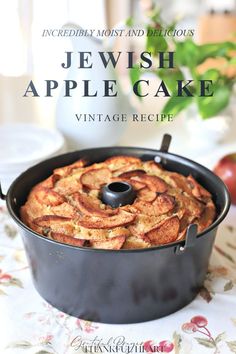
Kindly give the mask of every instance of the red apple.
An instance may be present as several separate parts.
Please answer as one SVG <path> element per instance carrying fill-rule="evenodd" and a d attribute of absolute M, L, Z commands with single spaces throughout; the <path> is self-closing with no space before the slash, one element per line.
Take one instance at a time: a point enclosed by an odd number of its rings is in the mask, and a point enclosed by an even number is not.
<path fill-rule="evenodd" d="M 236 204 L 236 153 L 232 153 L 232 154 L 227 155 L 220 160 L 217 164 L 214 169 L 214 173 L 220 177 L 226 185 L 228 187 L 231 198 L 232 204 Z"/>

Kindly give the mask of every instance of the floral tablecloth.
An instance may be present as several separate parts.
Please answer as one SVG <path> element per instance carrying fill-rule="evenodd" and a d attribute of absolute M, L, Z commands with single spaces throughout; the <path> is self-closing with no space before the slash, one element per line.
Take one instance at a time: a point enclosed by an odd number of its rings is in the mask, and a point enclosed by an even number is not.
<path fill-rule="evenodd" d="M 5 206 L 0 206 L 0 350 L 0 354 L 73 354 L 85 352 L 86 349 L 93 352 L 116 352 L 117 348 L 122 352 L 158 352 L 186 354 L 223 353 L 236 353 L 236 221 L 236 209 L 226 220 L 219 229 L 204 287 L 193 302 L 181 310 L 171 315 L 161 319 L 140 324 L 124 325 L 112 325 L 102 324 L 81 320 L 65 314 L 57 310 L 48 304 L 38 295 L 33 286 L 22 243 L 16 227 L 6 211 Z"/>

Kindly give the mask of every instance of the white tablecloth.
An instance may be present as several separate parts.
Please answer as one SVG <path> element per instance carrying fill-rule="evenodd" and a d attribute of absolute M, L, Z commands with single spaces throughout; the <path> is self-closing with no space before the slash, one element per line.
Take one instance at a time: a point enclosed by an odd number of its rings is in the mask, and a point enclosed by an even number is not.
<path fill-rule="evenodd" d="M 230 215 L 219 229 L 204 288 L 193 302 L 179 311 L 169 316 L 157 320 L 139 324 L 123 325 L 109 325 L 84 321 L 65 314 L 47 304 L 34 289 L 21 240 L 15 225 L 11 220 L 4 206 L 0 210 L 0 354 L 74 354 L 83 352 L 84 344 L 107 344 L 114 348 L 116 343 L 123 343 L 122 352 L 147 352 L 153 349 L 166 352 L 183 354 L 226 353 L 236 353 L 236 221 L 236 209 L 231 209 Z M 140 350 L 133 346 L 134 343 L 142 345 Z"/>

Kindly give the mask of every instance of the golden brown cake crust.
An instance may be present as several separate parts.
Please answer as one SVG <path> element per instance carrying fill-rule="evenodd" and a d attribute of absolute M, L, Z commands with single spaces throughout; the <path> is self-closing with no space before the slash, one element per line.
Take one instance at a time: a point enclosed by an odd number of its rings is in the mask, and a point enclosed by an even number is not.
<path fill-rule="evenodd" d="M 83 246 L 102 249 L 112 249 L 116 250 L 123 249 L 146 248 L 162 245 L 183 239 L 186 234 L 187 227 L 192 223 L 197 223 L 199 233 L 208 228 L 215 219 L 216 213 L 211 194 L 204 188 L 190 175 L 186 177 L 178 173 L 165 170 L 158 164 L 153 161 L 142 161 L 138 158 L 130 156 L 115 156 L 102 162 L 87 166 L 85 160 L 80 160 L 70 165 L 56 169 L 50 177 L 35 186 L 31 191 L 25 204 L 21 208 L 21 218 L 24 223 L 36 232 L 54 240 L 76 246 Z M 136 197 L 133 204 L 119 207 L 114 209 L 102 202 L 100 198 L 100 191 L 103 186 L 114 181 L 124 181 L 130 183 L 136 192 Z"/>

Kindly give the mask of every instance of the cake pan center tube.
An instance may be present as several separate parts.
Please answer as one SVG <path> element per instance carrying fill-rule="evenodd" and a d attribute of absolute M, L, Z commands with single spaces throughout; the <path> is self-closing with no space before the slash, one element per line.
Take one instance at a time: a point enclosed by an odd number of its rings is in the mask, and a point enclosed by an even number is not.
<path fill-rule="evenodd" d="M 129 183 L 121 181 L 116 181 L 118 182 L 113 182 L 108 184 L 104 186 L 102 190 L 102 194 L 101 198 L 104 203 L 109 205 L 114 208 L 125 205 L 130 204 L 132 204 L 136 196 L 136 194 L 133 188 Z"/>

